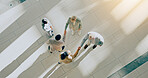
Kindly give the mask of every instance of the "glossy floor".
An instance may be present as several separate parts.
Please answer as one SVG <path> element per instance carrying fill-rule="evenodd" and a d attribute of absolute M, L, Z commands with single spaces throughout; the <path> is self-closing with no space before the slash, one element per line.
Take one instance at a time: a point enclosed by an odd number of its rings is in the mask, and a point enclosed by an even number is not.
<path fill-rule="evenodd" d="M 59 33 L 63 35 L 66 21 L 67 21 L 68 17 L 74 15 L 79 17 L 82 21 L 82 32 L 80 36 L 76 33 L 76 34 L 72 36 L 70 31 L 68 30 L 65 44 L 66 46 L 65 50 L 70 50 L 74 53 L 81 42 L 86 33 L 90 31 L 94 31 L 99 33 L 103 36 L 105 41 L 103 46 L 97 48 L 90 52 L 89 53 L 89 49 L 88 49 L 80 54 L 73 63 L 67 65 L 63 65 L 58 68 L 55 73 L 50 76 L 50 78 L 108 78 L 106 77 L 113 78 L 147 78 L 148 68 L 147 58 L 148 44 L 148 30 L 147 32 L 148 26 L 148 9 L 147 11 L 148 5 L 148 0 L 87 0 L 26 0 L 26 1 L 12 8 L 11 8 L 4 12 L 0 13 L 0 45 L 0 78 L 6 78 L 4 77 L 11 78 L 38 78 L 38 77 L 42 78 L 46 73 L 53 68 L 55 64 L 59 61 L 58 52 L 51 54 L 47 51 L 47 46 L 46 41 L 49 39 L 45 32 L 42 30 L 41 23 L 41 19 L 45 17 L 49 19 L 53 25 L 55 34 Z M 124 70 L 128 68 L 130 70 Z M 139 57 L 141 58 L 139 62 Z M 142 62 L 141 60 L 142 56 Z"/>

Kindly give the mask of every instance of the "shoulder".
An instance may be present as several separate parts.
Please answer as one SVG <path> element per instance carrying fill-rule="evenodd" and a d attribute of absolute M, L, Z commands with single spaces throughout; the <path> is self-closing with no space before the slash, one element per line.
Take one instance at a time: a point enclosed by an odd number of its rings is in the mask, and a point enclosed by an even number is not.
<path fill-rule="evenodd" d="M 70 20 L 72 18 L 70 17 L 67 19 Z"/>
<path fill-rule="evenodd" d="M 81 22 L 80 18 L 77 18 L 76 20 L 77 22 Z"/>

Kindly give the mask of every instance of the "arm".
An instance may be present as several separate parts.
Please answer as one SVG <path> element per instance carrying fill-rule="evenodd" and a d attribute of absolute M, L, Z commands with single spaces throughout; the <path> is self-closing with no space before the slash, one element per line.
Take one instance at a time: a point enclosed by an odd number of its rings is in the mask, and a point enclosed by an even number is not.
<path fill-rule="evenodd" d="M 70 18 L 69 18 L 66 24 L 64 32 L 63 40 L 65 43 L 66 31 L 69 24 Z"/>
<path fill-rule="evenodd" d="M 88 38 L 89 36 L 89 34 L 87 34 L 84 38 L 82 42 L 81 43 L 81 47 L 82 47 Z"/>
<path fill-rule="evenodd" d="M 53 26 L 50 25 L 51 30 L 53 30 Z"/>
<path fill-rule="evenodd" d="M 69 24 L 70 18 L 69 18 L 65 26 L 64 35 L 66 35 L 66 31 Z"/>
<path fill-rule="evenodd" d="M 81 47 L 78 47 L 78 48 L 74 55 L 73 56 L 74 59 L 77 55 Z"/>
<path fill-rule="evenodd" d="M 76 52 L 75 51 L 74 57 L 76 57 L 79 51 L 86 41 L 88 39 L 89 35 L 88 33 L 84 38 L 81 44 L 81 46 L 79 46 Z"/>
<path fill-rule="evenodd" d="M 79 20 L 79 30 L 81 30 L 82 26 L 81 20 Z"/>

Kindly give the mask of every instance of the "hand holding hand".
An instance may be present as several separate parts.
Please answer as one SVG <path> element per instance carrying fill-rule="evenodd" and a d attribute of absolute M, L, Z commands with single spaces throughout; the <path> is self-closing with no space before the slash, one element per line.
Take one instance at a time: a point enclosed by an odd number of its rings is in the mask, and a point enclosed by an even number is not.
<path fill-rule="evenodd" d="M 79 46 L 78 49 L 79 51 L 81 48 L 81 46 Z"/>

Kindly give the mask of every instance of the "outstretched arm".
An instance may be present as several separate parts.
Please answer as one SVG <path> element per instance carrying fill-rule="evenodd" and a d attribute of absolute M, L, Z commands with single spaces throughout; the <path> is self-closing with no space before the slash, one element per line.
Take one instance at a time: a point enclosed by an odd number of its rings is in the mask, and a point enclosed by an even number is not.
<path fill-rule="evenodd" d="M 65 26 L 64 35 L 66 35 L 66 31 L 70 21 L 70 18 L 69 18 Z"/>
<path fill-rule="evenodd" d="M 78 48 L 74 55 L 73 56 L 74 59 L 78 54 L 79 51 L 81 47 L 78 47 Z"/>
<path fill-rule="evenodd" d="M 82 42 L 81 43 L 80 47 L 82 47 L 86 41 L 89 37 L 89 34 L 87 34 L 84 38 Z"/>
<path fill-rule="evenodd" d="M 84 38 L 81 44 L 81 47 L 80 45 L 74 55 L 74 59 L 76 57 L 79 51 L 86 41 L 88 39 L 89 35 L 88 33 Z"/>
<path fill-rule="evenodd" d="M 79 22 L 79 29 L 77 30 L 81 30 L 82 26 L 81 19 Z"/>
<path fill-rule="evenodd" d="M 69 18 L 65 26 L 64 35 L 63 40 L 65 43 L 66 31 L 69 24 L 70 18 Z"/>

